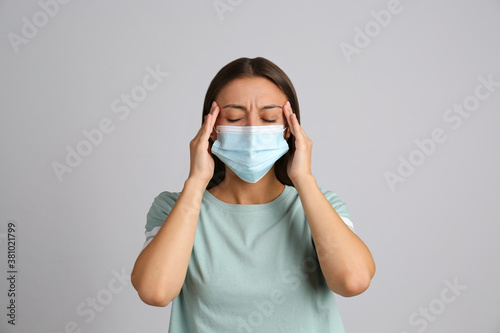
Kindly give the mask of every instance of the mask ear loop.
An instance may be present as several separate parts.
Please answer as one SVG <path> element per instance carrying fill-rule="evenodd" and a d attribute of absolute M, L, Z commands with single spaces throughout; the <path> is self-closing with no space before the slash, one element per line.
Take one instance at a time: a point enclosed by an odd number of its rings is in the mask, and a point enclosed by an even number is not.
<path fill-rule="evenodd" d="M 283 133 L 287 130 L 288 126 L 283 129 Z M 291 137 L 291 132 L 290 135 Z"/>

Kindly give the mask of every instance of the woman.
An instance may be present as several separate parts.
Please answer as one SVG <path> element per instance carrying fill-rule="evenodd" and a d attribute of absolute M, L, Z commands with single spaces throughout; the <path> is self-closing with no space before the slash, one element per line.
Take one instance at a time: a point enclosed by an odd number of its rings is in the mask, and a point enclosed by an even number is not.
<path fill-rule="evenodd" d="M 298 102 L 292 83 L 283 71 L 265 58 L 240 58 L 224 66 L 212 80 L 205 97 L 202 126 L 190 144 L 190 171 L 182 192 L 163 192 L 155 198 L 147 217 L 145 245 L 135 264 L 131 277 L 133 285 L 144 302 L 156 306 L 166 306 L 173 301 L 169 332 L 336 332 L 344 332 L 334 293 L 347 297 L 359 294 L 367 289 L 376 269 L 370 251 L 354 232 L 347 207 L 335 193 L 318 187 L 311 171 L 312 143 L 301 127 Z"/>

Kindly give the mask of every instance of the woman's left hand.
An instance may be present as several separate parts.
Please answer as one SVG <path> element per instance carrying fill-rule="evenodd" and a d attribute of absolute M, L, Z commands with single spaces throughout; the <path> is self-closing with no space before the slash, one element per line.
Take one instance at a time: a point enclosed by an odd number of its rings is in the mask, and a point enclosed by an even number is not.
<path fill-rule="evenodd" d="M 305 133 L 292 109 L 288 100 L 283 107 L 283 111 L 287 121 L 290 130 L 293 135 L 295 148 L 288 162 L 287 169 L 288 175 L 294 185 L 302 179 L 306 179 L 312 177 L 311 168 L 312 141 Z"/>

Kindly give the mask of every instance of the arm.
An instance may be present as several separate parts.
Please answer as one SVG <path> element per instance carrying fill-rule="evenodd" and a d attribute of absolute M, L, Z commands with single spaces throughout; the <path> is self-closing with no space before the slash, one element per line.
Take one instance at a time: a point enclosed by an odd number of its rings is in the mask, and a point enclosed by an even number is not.
<path fill-rule="evenodd" d="M 319 263 L 327 284 L 332 291 L 343 296 L 354 296 L 361 293 L 367 289 L 375 272 L 375 265 L 370 252 L 366 246 L 361 240 L 343 221 L 318 187 L 316 181 L 311 172 L 311 162 L 312 142 L 307 136 L 299 123 L 288 102 L 282 107 L 291 131 L 295 138 L 295 150 L 292 154 L 287 167 L 288 174 L 298 192 L 311 232 L 318 256 Z"/>
<path fill-rule="evenodd" d="M 188 179 L 185 183 L 183 190 L 164 223 L 156 235 L 138 256 L 131 274 L 131 281 L 139 296 L 145 303 L 155 306 L 166 306 L 179 294 L 186 276 L 188 265 L 192 250 L 204 189 L 203 184 L 193 179 Z"/>
<path fill-rule="evenodd" d="M 179 197 L 159 231 L 149 244 L 145 247 L 136 260 L 131 276 L 131 281 L 139 296 L 146 304 L 157 306 L 166 306 L 179 294 L 185 279 L 194 241 L 204 191 L 214 172 L 214 161 L 209 152 L 209 138 L 220 108 L 214 103 L 209 114 L 205 116 L 205 121 L 195 137 L 190 143 L 190 156 L 191 162 L 189 176 Z"/>
<path fill-rule="evenodd" d="M 363 242 L 343 221 L 318 187 L 312 175 L 294 183 L 300 197 L 316 248 L 321 269 L 329 288 L 336 293 L 346 297 L 358 295 L 367 289 L 375 272 L 375 265 L 369 250 Z"/>

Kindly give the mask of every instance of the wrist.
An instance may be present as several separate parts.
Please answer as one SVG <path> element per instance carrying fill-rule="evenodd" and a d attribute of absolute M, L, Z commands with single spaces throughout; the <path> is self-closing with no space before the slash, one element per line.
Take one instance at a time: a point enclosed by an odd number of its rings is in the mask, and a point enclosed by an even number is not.
<path fill-rule="evenodd" d="M 309 174 L 298 177 L 293 178 L 295 179 L 291 179 L 293 184 L 295 188 L 299 191 L 304 188 L 306 188 L 312 185 L 313 186 L 317 186 L 315 177 L 312 174 Z"/>
<path fill-rule="evenodd" d="M 191 188 L 199 191 L 204 192 L 206 188 L 208 185 L 209 181 L 204 180 L 196 177 L 190 176 L 189 176 L 184 183 L 184 188 Z"/>

